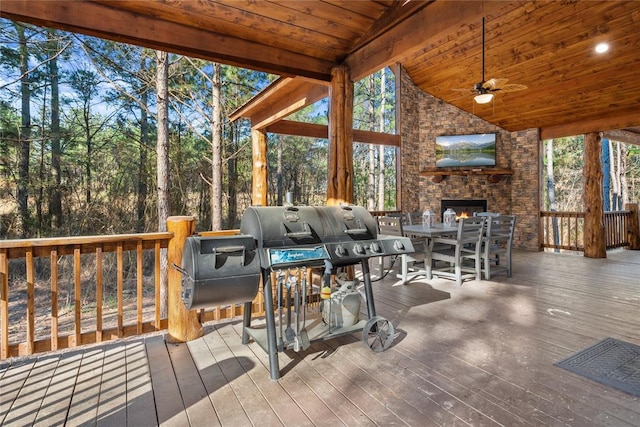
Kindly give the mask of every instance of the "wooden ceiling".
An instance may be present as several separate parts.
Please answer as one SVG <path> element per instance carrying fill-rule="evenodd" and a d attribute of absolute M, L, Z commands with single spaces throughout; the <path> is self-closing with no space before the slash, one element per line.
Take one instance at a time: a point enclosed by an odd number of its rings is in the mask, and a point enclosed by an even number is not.
<path fill-rule="evenodd" d="M 640 126 L 640 77 L 640 1 L 455 1 L 329 0 L 315 1 L 167 0 L 145 1 L 82 0 L 70 1 L 46 0 L 1 0 L 0 11 L 2 17 L 175 52 L 276 74 L 328 81 L 331 68 L 338 64 L 348 64 L 354 81 L 389 64 L 401 63 L 415 83 L 428 93 L 510 131 L 540 127 L 543 138 Z M 486 78 L 506 78 L 511 83 L 526 85 L 528 89 L 511 93 L 497 93 L 492 104 L 476 105 L 471 94 L 463 95 L 454 89 L 470 89 L 481 80 L 482 46 L 482 17 L 486 17 Z M 603 40 L 610 44 L 610 51 L 600 56 L 594 52 L 595 45 Z"/>

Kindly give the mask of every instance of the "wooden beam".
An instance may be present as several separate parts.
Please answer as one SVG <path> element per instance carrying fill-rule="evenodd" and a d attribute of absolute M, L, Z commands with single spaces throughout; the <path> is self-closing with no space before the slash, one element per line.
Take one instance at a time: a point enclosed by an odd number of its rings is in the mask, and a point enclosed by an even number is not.
<path fill-rule="evenodd" d="M 268 202 L 268 181 L 267 138 L 266 133 L 262 130 L 256 129 L 252 129 L 251 135 L 252 139 L 252 161 L 253 165 L 252 184 L 252 205 L 257 206 L 267 206 Z"/>
<path fill-rule="evenodd" d="M 319 124 L 299 122 L 287 120 L 282 120 L 268 126 L 265 130 L 271 133 L 326 139 L 328 138 L 328 126 Z M 401 140 L 400 135 L 396 135 L 383 133 L 360 130 L 353 129 L 353 141 L 378 145 L 400 146 Z"/>
<path fill-rule="evenodd" d="M 347 66 L 335 66 L 331 71 L 332 75 L 330 90 L 329 129 L 329 149 L 327 191 L 327 205 L 336 205 L 353 202 L 353 135 L 352 129 L 353 113 L 353 93 L 354 89 Z"/>
<path fill-rule="evenodd" d="M 640 125 L 640 115 L 634 110 L 629 112 L 624 112 L 612 117 L 607 117 L 564 124 L 556 126 L 544 127 L 540 129 L 540 136 L 541 140 L 551 139 L 583 134 L 594 132 L 599 132 L 638 126 Z"/>
<path fill-rule="evenodd" d="M 27 0 L 3 0 L 0 9 L 0 16 L 7 19 L 75 32 L 97 37 L 195 57 L 236 66 L 249 68 L 279 75 L 298 75 L 325 81 L 329 81 L 332 62 L 294 52 L 236 38 L 216 33 L 145 16 L 118 9 L 117 2 L 113 2 L 111 7 L 87 1 Z"/>
<path fill-rule="evenodd" d="M 592 258 L 606 258 L 606 244 L 604 220 L 603 195 L 603 170 L 601 158 L 602 148 L 601 139 L 598 133 L 589 133 L 585 135 L 584 154 L 584 164 L 583 175 L 584 181 L 583 202 L 585 215 L 584 222 L 584 256 Z"/>
<path fill-rule="evenodd" d="M 606 138 L 611 140 L 629 144 L 640 145 L 640 133 L 638 133 L 622 129 L 613 130 L 602 132 L 602 137 Z"/>
<path fill-rule="evenodd" d="M 297 78 L 286 78 L 284 79 L 279 79 L 275 85 L 264 93 L 259 94 L 231 116 L 230 119 L 232 121 L 240 117 L 250 118 L 251 122 L 251 127 L 257 129 L 262 129 L 328 96 L 329 90 L 327 85 L 305 79 Z"/>
<path fill-rule="evenodd" d="M 421 9 L 402 22 L 385 33 L 356 50 L 347 57 L 343 63 L 350 68 L 352 80 L 356 81 L 384 67 L 403 60 L 412 55 L 424 49 L 425 42 L 444 33 L 450 32 L 452 28 L 481 22 L 481 18 L 505 6 L 504 2 L 497 1 L 477 2 L 445 1 L 436 1 Z"/>

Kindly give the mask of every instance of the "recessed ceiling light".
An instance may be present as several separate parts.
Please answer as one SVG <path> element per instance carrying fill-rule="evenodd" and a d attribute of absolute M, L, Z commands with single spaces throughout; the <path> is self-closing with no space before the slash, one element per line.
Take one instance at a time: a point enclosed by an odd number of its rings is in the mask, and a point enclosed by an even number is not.
<path fill-rule="evenodd" d="M 596 52 L 601 54 L 606 52 L 609 50 L 609 46 L 608 43 L 603 42 L 596 45 L 595 50 Z"/>

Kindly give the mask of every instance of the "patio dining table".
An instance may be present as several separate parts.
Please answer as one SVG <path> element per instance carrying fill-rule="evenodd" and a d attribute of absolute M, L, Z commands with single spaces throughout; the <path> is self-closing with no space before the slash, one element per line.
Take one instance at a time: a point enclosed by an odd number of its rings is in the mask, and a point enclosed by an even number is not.
<path fill-rule="evenodd" d="M 426 259 L 427 251 L 433 250 L 433 238 L 441 236 L 454 235 L 458 232 L 458 225 L 446 225 L 442 223 L 438 223 L 431 227 L 420 225 L 409 225 L 403 226 L 403 232 L 405 236 L 415 239 L 417 237 L 423 237 L 426 239 L 425 244 L 425 257 Z M 402 259 L 401 271 L 398 276 L 401 280 L 402 284 L 404 284 L 411 278 L 423 275 L 427 275 L 426 269 L 419 269 L 409 272 L 409 255 L 403 254 Z"/>

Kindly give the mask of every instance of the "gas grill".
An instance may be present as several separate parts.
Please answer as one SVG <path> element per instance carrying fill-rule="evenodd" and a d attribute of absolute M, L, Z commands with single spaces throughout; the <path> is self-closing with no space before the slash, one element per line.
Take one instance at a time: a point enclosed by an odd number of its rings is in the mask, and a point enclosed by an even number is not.
<path fill-rule="evenodd" d="M 362 332 L 364 341 L 373 351 L 383 351 L 392 343 L 394 331 L 392 323 L 376 314 L 368 261 L 372 257 L 398 255 L 414 252 L 411 241 L 406 237 L 378 235 L 377 222 L 366 209 L 356 206 L 281 206 L 275 207 L 250 207 L 246 209 L 241 220 L 240 235 L 218 242 L 219 237 L 202 238 L 209 241 L 192 242 L 183 254 L 183 281 L 183 299 L 188 308 L 214 304 L 222 300 L 228 303 L 244 303 L 243 333 L 242 342 L 248 345 L 250 337 L 268 353 L 271 378 L 276 381 L 280 376 L 277 353 L 284 350 L 304 351 L 313 341 L 330 339 L 341 335 Z M 251 302 L 258 285 L 258 275 L 262 278 L 265 306 L 265 323 L 259 326 L 251 326 Z M 349 278 L 341 268 L 361 264 L 362 282 Z M 321 308 L 307 318 L 307 312 L 314 312 L 307 304 L 312 298 L 321 300 Z M 310 281 L 312 270 L 321 273 L 321 286 L 313 286 Z M 360 303 L 366 301 L 368 319 L 359 319 Z M 214 267 L 206 267 L 206 263 L 213 263 Z M 198 277 L 199 270 L 206 277 Z M 193 257 L 202 259 L 194 263 Z M 255 274 L 258 263 L 260 272 Z"/>

